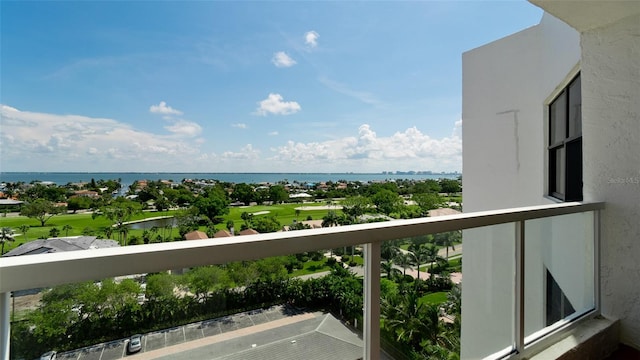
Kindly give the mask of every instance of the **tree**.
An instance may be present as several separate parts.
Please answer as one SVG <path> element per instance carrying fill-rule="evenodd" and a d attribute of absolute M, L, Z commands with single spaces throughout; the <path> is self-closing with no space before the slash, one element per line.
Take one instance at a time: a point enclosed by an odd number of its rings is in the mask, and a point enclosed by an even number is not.
<path fill-rule="evenodd" d="M 60 230 L 58 228 L 54 227 L 50 229 L 49 234 L 49 238 L 55 238 L 59 236 L 60 232 Z"/>
<path fill-rule="evenodd" d="M 226 191 L 219 186 L 215 186 L 210 188 L 203 194 L 197 198 L 194 203 L 194 207 L 198 210 L 199 214 L 207 217 L 211 222 L 216 223 L 217 217 L 229 213 L 229 200 Z"/>
<path fill-rule="evenodd" d="M 75 213 L 79 210 L 84 209 L 88 209 L 90 208 L 92 203 L 91 199 L 85 196 L 76 196 L 69 198 L 67 201 L 67 208 Z"/>
<path fill-rule="evenodd" d="M 282 226 L 275 216 L 270 216 L 268 217 L 264 216 L 253 220 L 253 228 L 260 233 L 264 233 L 275 232 L 281 230 Z"/>
<path fill-rule="evenodd" d="M 424 246 L 417 246 L 419 247 L 412 249 L 414 250 L 406 254 L 410 255 L 409 256 L 411 264 L 416 266 L 417 270 L 417 279 L 420 279 L 420 265 L 425 263 L 429 258 L 428 255 L 429 255 L 427 250 L 426 250 Z"/>
<path fill-rule="evenodd" d="M 427 304 L 421 301 L 415 290 L 410 289 L 406 294 L 389 298 L 382 301 L 381 317 L 385 320 L 384 323 L 385 328 L 395 336 L 397 341 L 405 342 L 417 350 L 421 348 L 421 344 L 426 340 L 433 344 L 437 344 L 442 328 L 439 321 L 439 312 L 438 305 Z"/>
<path fill-rule="evenodd" d="M 3 227 L 1 228 L 0 229 L 0 240 L 1 246 L 0 255 L 4 255 L 4 251 L 5 243 L 15 241 L 14 237 L 14 233 L 12 229 L 8 227 Z"/>
<path fill-rule="evenodd" d="M 269 189 L 269 198 L 274 204 L 283 202 L 289 199 L 289 195 L 288 193 L 283 186 L 279 185 L 274 185 L 276 186 L 271 186 Z"/>
<path fill-rule="evenodd" d="M 388 216 L 393 212 L 397 210 L 403 202 L 401 197 L 396 193 L 392 191 L 387 189 L 383 189 L 378 192 L 371 197 L 373 204 L 377 206 L 378 211 Z"/>
<path fill-rule="evenodd" d="M 244 222 L 245 227 L 247 228 L 251 228 L 252 226 L 253 219 L 254 215 L 250 213 L 246 212 L 242 212 L 241 214 L 241 218 Z"/>
<path fill-rule="evenodd" d="M 203 266 L 201 267 L 197 267 L 188 272 L 186 276 L 186 282 L 190 291 L 196 295 L 198 299 L 206 299 L 211 292 L 227 288 L 231 285 L 228 277 L 226 271 L 217 266 Z"/>
<path fill-rule="evenodd" d="M 401 252 L 398 252 L 394 259 L 394 262 L 399 266 L 403 268 L 403 276 L 406 276 L 406 269 L 411 267 L 411 258 L 409 254 L 399 251 Z"/>
<path fill-rule="evenodd" d="M 446 251 L 446 260 L 449 261 L 449 246 L 455 251 L 455 243 L 460 243 L 462 238 L 461 231 L 457 230 L 459 231 L 454 231 L 435 234 L 434 237 L 434 241 L 437 245 L 445 247 Z"/>
<path fill-rule="evenodd" d="M 421 193 L 412 195 L 412 200 L 416 202 L 424 216 L 430 210 L 438 208 L 442 204 L 442 200 L 438 194 L 434 193 Z"/>
<path fill-rule="evenodd" d="M 332 210 L 330 210 L 323 218 L 323 220 L 321 226 L 324 227 L 329 227 L 338 226 L 339 224 L 339 217 L 338 217 L 336 212 Z"/>
<path fill-rule="evenodd" d="M 29 225 L 23 224 L 24 225 L 20 225 L 19 229 L 23 236 L 25 241 L 27 241 L 27 232 L 29 231 L 30 227 Z"/>
<path fill-rule="evenodd" d="M 442 192 L 450 194 L 457 193 L 461 192 L 462 188 L 461 190 L 460 180 L 452 179 L 444 179 L 444 178 L 439 180 L 441 188 L 442 188 Z"/>
<path fill-rule="evenodd" d="M 241 202 L 245 204 L 245 205 L 249 205 L 255 198 L 254 191 L 253 187 L 245 183 L 239 183 L 234 186 L 231 196 L 233 200 Z"/>
<path fill-rule="evenodd" d="M 74 228 L 71 225 L 67 224 L 66 224 L 62 227 L 62 231 L 65 231 L 65 236 L 69 237 L 69 231 Z"/>
<path fill-rule="evenodd" d="M 122 229 L 127 226 L 125 223 L 131 220 L 134 215 L 140 213 L 142 208 L 139 203 L 121 197 L 118 198 L 109 205 L 101 207 L 98 212 L 94 212 L 92 216 L 94 217 L 100 216 L 104 216 L 113 222 L 113 226 L 121 235 L 120 241 L 122 245 L 126 244 L 126 230 Z"/>
<path fill-rule="evenodd" d="M 357 218 L 365 213 L 371 204 L 371 200 L 369 198 L 362 196 L 351 196 L 353 197 L 348 197 L 341 202 L 342 207 L 342 211 L 353 219 Z"/>
<path fill-rule="evenodd" d="M 62 208 L 56 207 L 51 201 L 43 199 L 37 199 L 24 205 L 23 206 L 20 212 L 20 215 L 29 217 L 37 219 L 42 227 L 44 227 L 47 221 L 54 216 L 58 214 L 62 211 Z"/>

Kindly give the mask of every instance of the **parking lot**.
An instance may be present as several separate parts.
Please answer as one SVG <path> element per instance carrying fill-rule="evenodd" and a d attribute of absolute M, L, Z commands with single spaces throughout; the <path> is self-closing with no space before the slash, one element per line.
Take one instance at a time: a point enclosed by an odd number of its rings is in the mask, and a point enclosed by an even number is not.
<path fill-rule="evenodd" d="M 267 309 L 255 310 L 177 327 L 146 334 L 143 334 L 141 353 L 152 351 L 200 339 L 265 323 L 285 318 L 290 316 L 302 314 L 304 312 L 285 306 L 278 305 Z M 58 359 L 91 360 L 103 360 L 120 359 L 127 356 L 126 349 L 128 338 L 58 354 Z"/>

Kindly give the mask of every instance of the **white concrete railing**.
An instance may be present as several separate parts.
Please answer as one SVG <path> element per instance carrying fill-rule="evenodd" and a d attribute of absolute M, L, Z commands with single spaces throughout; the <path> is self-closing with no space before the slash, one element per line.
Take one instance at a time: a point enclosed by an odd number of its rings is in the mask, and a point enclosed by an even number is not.
<path fill-rule="evenodd" d="M 10 292 L 14 291 L 45 287 L 132 274 L 136 274 L 254 259 L 355 245 L 365 245 L 365 314 L 364 319 L 365 359 L 378 359 L 380 344 L 379 334 L 380 256 L 380 244 L 385 241 L 436 233 L 507 223 L 518 223 L 527 220 L 604 209 L 604 203 L 575 203 L 525 207 L 424 218 L 285 232 L 252 235 L 236 237 L 174 242 L 92 250 L 0 258 L 0 359 L 9 359 L 10 326 L 9 313 Z M 521 289 L 521 277 L 516 277 L 516 288 Z M 516 340 L 520 351 L 525 342 Z M 516 246 L 516 253 L 523 248 Z M 515 254 L 516 260 L 523 254 Z"/>

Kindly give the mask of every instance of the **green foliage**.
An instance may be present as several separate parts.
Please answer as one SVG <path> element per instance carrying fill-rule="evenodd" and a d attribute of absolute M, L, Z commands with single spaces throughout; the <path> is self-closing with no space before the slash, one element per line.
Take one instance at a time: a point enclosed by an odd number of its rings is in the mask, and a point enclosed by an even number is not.
<path fill-rule="evenodd" d="M 260 233 L 265 233 L 276 232 L 282 229 L 282 225 L 275 216 L 263 216 L 261 217 L 253 218 L 252 225 L 254 230 L 258 231 Z"/>
<path fill-rule="evenodd" d="M 442 192 L 451 194 L 454 193 L 458 193 L 462 191 L 461 182 L 461 180 L 457 179 L 444 179 L 444 178 L 439 180 L 440 185 L 442 190 Z"/>
<path fill-rule="evenodd" d="M 352 196 L 344 199 L 341 203 L 342 207 L 342 211 L 351 218 L 355 219 L 367 212 L 372 204 L 371 200 L 369 198 L 362 196 Z"/>
<path fill-rule="evenodd" d="M 229 209 L 228 207 L 230 202 L 226 192 L 221 186 L 212 186 L 203 194 L 197 197 L 194 203 L 194 207 L 198 210 L 199 214 L 207 217 L 213 224 L 217 223 L 219 216 L 229 213 Z"/>
<path fill-rule="evenodd" d="M 269 188 L 269 199 L 275 204 L 279 203 L 284 202 L 289 199 L 289 195 L 287 191 L 285 190 L 283 186 L 279 185 L 274 185 Z"/>
<path fill-rule="evenodd" d="M 67 201 L 67 206 L 68 210 L 73 211 L 74 214 L 78 210 L 87 209 L 91 208 L 92 204 L 92 200 L 88 197 L 84 196 L 76 196 L 69 198 Z"/>
<path fill-rule="evenodd" d="M 380 212 L 386 215 L 390 215 L 391 213 L 399 209 L 403 202 L 401 197 L 397 193 L 387 189 L 383 189 L 371 196 L 371 200 L 378 210 Z"/>
<path fill-rule="evenodd" d="M 23 205 L 19 215 L 25 216 L 36 219 L 40 222 L 40 226 L 44 227 L 46 222 L 54 216 L 62 212 L 63 208 L 56 207 L 52 202 L 43 198 L 38 198 L 34 200 Z"/>
<path fill-rule="evenodd" d="M 0 255 L 4 254 L 4 250 L 6 242 L 13 242 L 15 241 L 12 228 L 7 227 L 4 227 L 0 228 L 0 240 L 1 246 Z"/>

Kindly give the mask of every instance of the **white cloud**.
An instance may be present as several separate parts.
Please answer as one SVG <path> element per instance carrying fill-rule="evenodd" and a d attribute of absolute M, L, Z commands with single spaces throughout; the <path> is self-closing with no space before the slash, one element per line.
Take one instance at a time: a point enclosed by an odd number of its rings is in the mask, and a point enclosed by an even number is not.
<path fill-rule="evenodd" d="M 190 140 L 183 140 L 179 135 L 166 136 L 138 130 L 124 123 L 112 119 L 87 117 L 78 115 L 62 115 L 22 111 L 3 105 L 2 110 L 2 132 L 0 132 L 0 148 L 2 168 L 17 171 L 156 171 L 161 169 L 184 168 L 185 161 L 200 152 L 196 144 Z M 174 134 L 192 136 L 202 129 L 196 124 L 178 120 L 170 129 Z"/>
<path fill-rule="evenodd" d="M 269 114 L 282 115 L 288 115 L 293 114 L 301 110 L 300 106 L 297 102 L 293 101 L 287 102 L 283 101 L 283 97 L 279 94 L 270 93 L 266 99 L 258 102 L 259 106 L 256 111 L 256 114 L 259 115 L 265 116 Z"/>
<path fill-rule="evenodd" d="M 174 109 L 167 105 L 165 101 L 161 101 L 158 105 L 154 105 L 150 106 L 149 110 L 151 113 L 155 113 L 167 115 L 182 115 L 182 112 L 176 109 Z"/>
<path fill-rule="evenodd" d="M 277 67 L 283 68 L 284 67 L 290 67 L 296 64 L 297 62 L 289 56 L 289 55 L 282 51 L 275 53 L 271 61 Z"/>
<path fill-rule="evenodd" d="M 258 160 L 259 158 L 260 151 L 253 149 L 252 144 L 248 144 L 242 148 L 239 152 L 235 152 L 227 151 L 222 154 L 222 159 L 243 160 Z"/>
<path fill-rule="evenodd" d="M 278 142 L 268 150 L 263 143 L 246 145 L 240 149 L 224 151 L 224 141 L 215 141 L 216 145 L 223 148 L 216 155 L 213 148 L 203 148 L 213 144 L 210 138 L 195 136 L 203 132 L 199 125 L 185 120 L 177 120 L 167 126 L 168 134 L 157 134 L 140 130 L 116 120 L 75 115 L 61 115 L 23 111 L 1 105 L 2 127 L 0 134 L 0 167 L 5 171 L 80 171 L 84 172 L 101 171 L 132 171 L 205 172 L 209 171 L 260 172 L 335 172 L 339 171 L 374 172 L 385 170 L 423 170 L 446 171 L 461 170 L 461 158 L 462 148 L 460 132 L 461 120 L 454 124 L 451 135 L 443 138 L 433 138 L 414 127 L 388 135 L 381 135 L 380 130 L 364 123 L 351 135 L 324 141 L 302 142 L 293 140 L 286 143 Z M 272 131 L 259 139 L 272 142 L 279 139 L 277 131 Z"/>
<path fill-rule="evenodd" d="M 303 143 L 290 141 L 285 145 L 272 149 L 277 154 L 271 159 L 292 165 L 305 163 L 322 164 L 330 164 L 334 167 L 338 164 L 361 170 L 365 170 L 364 166 L 375 166 L 372 171 L 378 171 L 382 168 L 387 168 L 391 164 L 398 169 L 437 170 L 460 170 L 462 147 L 461 138 L 454 132 L 453 136 L 435 140 L 415 127 L 410 128 L 387 137 L 380 137 L 368 124 L 364 124 L 359 127 L 357 136 L 347 137 L 320 142 Z M 316 168 L 316 171 L 328 171 L 328 169 Z M 460 125 L 456 122 L 456 129 Z"/>
<path fill-rule="evenodd" d="M 183 120 L 178 120 L 171 125 L 165 126 L 165 129 L 177 135 L 192 137 L 199 135 L 202 131 L 201 126 L 194 122 Z"/>
<path fill-rule="evenodd" d="M 375 105 L 381 105 L 382 103 L 372 94 L 367 92 L 361 91 L 357 91 L 350 88 L 346 85 L 329 79 L 325 77 L 320 77 L 319 79 L 320 83 L 337 92 L 354 98 L 364 103 Z"/>
<path fill-rule="evenodd" d="M 315 31 L 312 30 L 305 33 L 304 38 L 305 38 L 305 42 L 309 47 L 313 48 L 317 47 L 317 41 L 319 37 L 319 34 Z"/>
<path fill-rule="evenodd" d="M 233 123 L 235 124 L 231 124 L 231 126 L 237 128 L 246 129 L 248 126 L 246 124 L 242 123 Z"/>

